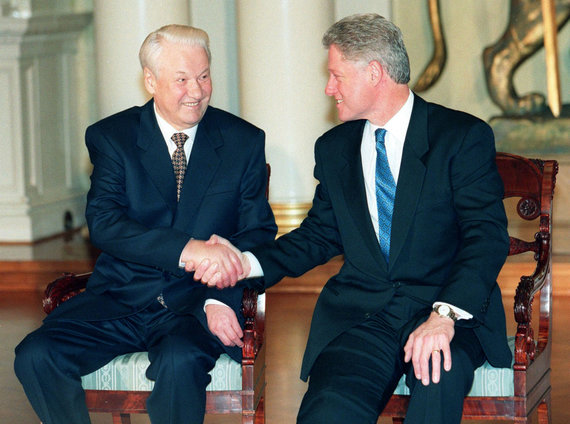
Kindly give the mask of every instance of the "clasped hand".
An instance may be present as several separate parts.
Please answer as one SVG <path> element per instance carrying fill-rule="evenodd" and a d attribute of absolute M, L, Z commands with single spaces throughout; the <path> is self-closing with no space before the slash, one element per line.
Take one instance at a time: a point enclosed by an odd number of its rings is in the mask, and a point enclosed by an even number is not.
<path fill-rule="evenodd" d="M 181 255 L 181 262 L 183 262 L 185 271 L 190 272 L 194 271 L 194 279 L 210 286 L 221 289 L 235 286 L 238 280 L 245 278 L 250 272 L 249 262 L 245 256 L 227 240 L 217 235 L 212 235 L 208 241 L 194 240 L 190 240 L 185 246 Z"/>

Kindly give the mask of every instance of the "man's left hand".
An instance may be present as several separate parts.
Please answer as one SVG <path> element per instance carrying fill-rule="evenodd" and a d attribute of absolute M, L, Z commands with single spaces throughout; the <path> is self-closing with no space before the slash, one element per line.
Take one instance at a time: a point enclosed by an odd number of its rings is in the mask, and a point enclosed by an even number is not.
<path fill-rule="evenodd" d="M 235 313 L 231 308 L 225 305 L 209 304 L 205 308 L 207 319 L 208 327 L 211 332 L 220 339 L 221 342 L 226 346 L 234 346 L 243 347 L 243 332 L 240 326 Z"/>
<path fill-rule="evenodd" d="M 432 312 L 427 320 L 411 333 L 404 347 L 405 356 L 404 360 L 408 363 L 411 359 L 416 378 L 421 379 L 422 383 L 427 386 L 430 382 L 429 367 L 429 359 L 432 358 L 432 371 L 431 382 L 436 383 L 440 382 L 441 368 L 441 355 L 443 355 L 444 371 L 449 371 L 452 366 L 452 361 L 450 349 L 450 343 L 454 336 L 454 321 L 447 317 L 443 317 L 434 312 Z"/>

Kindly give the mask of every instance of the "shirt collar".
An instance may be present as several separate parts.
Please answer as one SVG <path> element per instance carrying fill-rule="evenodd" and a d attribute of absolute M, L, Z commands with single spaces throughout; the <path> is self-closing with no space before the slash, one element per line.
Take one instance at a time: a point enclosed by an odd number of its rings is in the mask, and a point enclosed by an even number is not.
<path fill-rule="evenodd" d="M 164 138 L 167 143 L 174 143 L 171 138 L 173 134 L 181 132 L 185 133 L 189 137 L 189 141 L 193 142 L 197 131 L 198 125 L 192 127 L 181 131 L 177 130 L 164 119 L 159 115 L 156 109 L 156 104 L 153 104 L 155 114 L 159 128 Z"/>
<path fill-rule="evenodd" d="M 390 137 L 399 140 L 403 143 L 405 138 L 411 117 L 414 100 L 414 93 L 409 89 L 409 95 L 405 103 L 398 111 L 384 126 L 380 127 L 373 124 L 368 121 L 367 126 L 373 135 L 377 128 L 384 128 L 390 135 Z"/>

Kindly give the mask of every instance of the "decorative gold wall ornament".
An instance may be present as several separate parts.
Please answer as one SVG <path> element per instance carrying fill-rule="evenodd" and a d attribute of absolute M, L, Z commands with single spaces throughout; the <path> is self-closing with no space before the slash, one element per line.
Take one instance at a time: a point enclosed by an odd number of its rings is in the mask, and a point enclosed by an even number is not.
<path fill-rule="evenodd" d="M 483 60 L 487 87 L 491 98 L 507 116 L 537 115 L 547 111 L 547 102 L 543 94 L 534 92 L 519 96 L 513 84 L 514 73 L 522 63 L 535 53 L 544 45 L 545 49 L 546 72 L 548 105 L 554 117 L 561 116 L 561 93 L 558 63 L 557 32 L 570 20 L 570 0 L 510 0 L 509 21 L 504 33 L 496 43 L 485 48 L 483 52 Z M 438 0 L 428 0 L 430 21 L 434 43 L 434 54 L 413 88 L 418 92 L 427 90 L 439 79 L 446 61 L 446 48 L 439 7 Z"/>
<path fill-rule="evenodd" d="M 509 22 L 503 35 L 496 43 L 486 48 L 483 53 L 483 60 L 485 68 L 487 85 L 491 98 L 508 116 L 517 116 L 539 114 L 544 112 L 547 108 L 545 97 L 540 93 L 530 93 L 519 96 L 513 85 L 513 75 L 520 65 L 546 44 L 546 59 L 547 75 L 550 80 L 548 89 L 549 101 L 554 115 L 560 114 L 560 85 L 555 82 L 558 71 L 558 63 L 556 43 L 556 32 L 570 19 L 570 0 L 511 0 Z"/>
<path fill-rule="evenodd" d="M 312 205 L 311 203 L 271 203 L 271 207 L 273 211 L 278 228 L 278 237 L 289 232 L 298 227 L 306 216 L 308 211 Z"/>
<path fill-rule="evenodd" d="M 560 79 L 558 57 L 557 31 L 555 1 L 553 0 L 541 0 L 544 26 L 544 40 L 546 65 L 547 95 L 548 103 L 553 114 L 556 117 L 560 116 L 561 108 L 561 96 Z"/>
<path fill-rule="evenodd" d="M 439 0 L 428 0 L 428 5 L 430 21 L 430 24 L 434 41 L 434 48 L 431 60 L 421 74 L 413 89 L 415 92 L 421 92 L 426 90 L 433 85 L 440 77 L 446 62 L 447 55 L 446 52 L 446 47 L 441 20 L 439 8 Z"/>

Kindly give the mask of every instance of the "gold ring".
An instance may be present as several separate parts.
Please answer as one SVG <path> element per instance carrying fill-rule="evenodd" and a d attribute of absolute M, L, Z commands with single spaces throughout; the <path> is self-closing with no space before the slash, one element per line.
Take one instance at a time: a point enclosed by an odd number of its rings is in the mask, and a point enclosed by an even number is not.
<path fill-rule="evenodd" d="M 432 352 L 432 354 L 436 352 L 439 353 L 440 353 L 441 350 L 439 349 L 434 349 Z"/>

